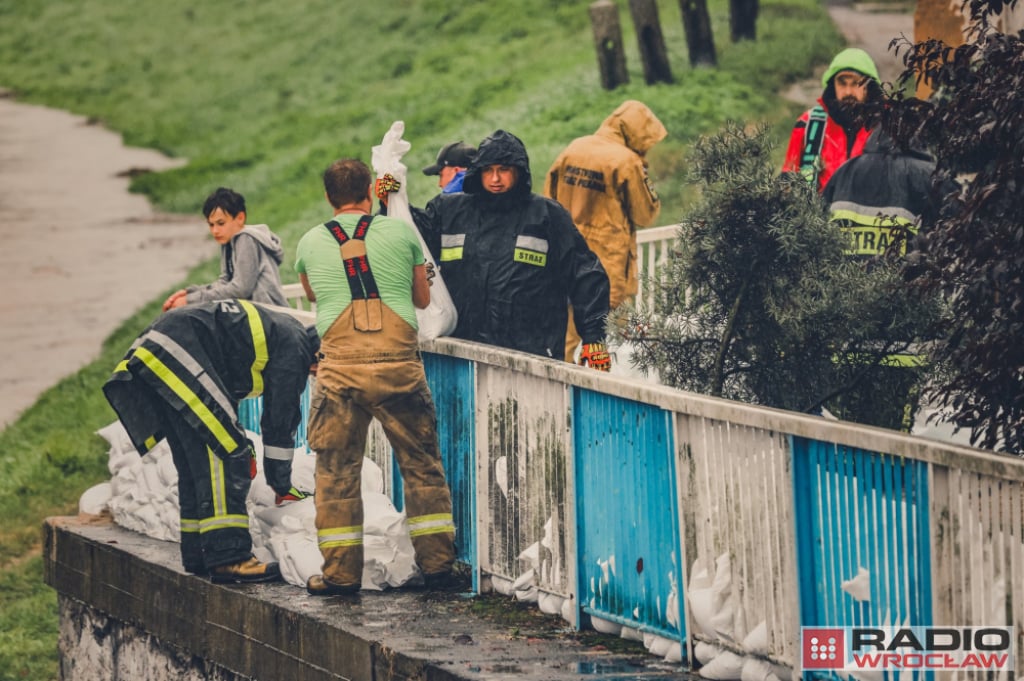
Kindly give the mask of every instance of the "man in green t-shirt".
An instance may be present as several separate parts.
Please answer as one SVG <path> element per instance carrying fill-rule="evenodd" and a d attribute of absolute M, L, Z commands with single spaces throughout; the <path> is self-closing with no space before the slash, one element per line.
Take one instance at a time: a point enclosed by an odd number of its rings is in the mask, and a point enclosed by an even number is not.
<path fill-rule="evenodd" d="M 370 420 L 375 417 L 381 422 L 402 473 L 407 518 L 417 561 L 428 588 L 450 587 L 458 583 L 452 571 L 455 558 L 451 498 L 440 459 L 434 406 L 419 354 L 415 308 L 425 308 L 431 299 L 423 252 L 411 227 L 400 219 L 369 215 L 374 199 L 371 170 L 357 159 L 340 159 L 324 172 L 324 187 L 335 218 L 310 229 L 298 244 L 296 269 L 309 299 L 317 303 L 317 329 L 321 338 L 316 387 L 311 402 L 307 438 L 316 453 L 316 522 L 319 546 L 324 559 L 322 574 L 311 577 L 306 588 L 311 595 L 353 594 L 361 588 L 363 565 L 363 509 L 360 485 L 362 464 Z"/>

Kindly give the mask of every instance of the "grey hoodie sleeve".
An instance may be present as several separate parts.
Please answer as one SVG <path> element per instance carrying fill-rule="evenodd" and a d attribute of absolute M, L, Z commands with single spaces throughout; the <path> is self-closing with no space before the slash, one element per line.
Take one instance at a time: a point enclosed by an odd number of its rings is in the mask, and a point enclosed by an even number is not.
<path fill-rule="evenodd" d="M 186 298 L 187 303 L 203 302 L 231 298 L 252 299 L 261 273 L 260 260 L 262 247 L 253 236 L 241 233 L 232 240 L 233 277 L 227 280 L 225 272 L 216 282 L 189 289 Z"/>

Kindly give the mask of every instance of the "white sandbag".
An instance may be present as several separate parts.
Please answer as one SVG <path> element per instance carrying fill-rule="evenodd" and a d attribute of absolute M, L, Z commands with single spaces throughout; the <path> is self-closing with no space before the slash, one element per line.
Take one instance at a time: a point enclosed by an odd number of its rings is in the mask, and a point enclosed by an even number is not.
<path fill-rule="evenodd" d="M 724 650 L 722 648 L 703 641 L 697 641 L 694 646 L 694 656 L 699 663 L 703 665 L 707 665 L 718 655 Z"/>
<path fill-rule="evenodd" d="M 304 447 L 295 448 L 292 463 L 292 473 L 291 477 L 292 485 L 303 492 L 312 493 L 315 489 L 315 465 L 316 457 L 308 452 Z M 363 478 L 365 485 L 365 474 Z"/>
<path fill-rule="evenodd" d="M 135 453 L 136 451 L 125 428 L 119 420 L 115 421 L 100 429 L 95 433 L 107 441 L 114 453 L 120 454 L 129 453 Z"/>
<path fill-rule="evenodd" d="M 93 486 L 84 492 L 80 498 L 79 503 L 79 512 L 91 515 L 98 515 L 107 509 L 107 505 L 112 495 L 111 482 L 105 482 Z"/>
<path fill-rule="evenodd" d="M 621 639 L 640 642 L 644 642 L 644 632 L 641 631 L 633 627 L 627 627 L 625 625 L 620 633 Z"/>
<path fill-rule="evenodd" d="M 496 575 L 490 575 L 490 581 L 492 590 L 496 593 L 507 596 L 511 596 L 513 593 L 513 581 L 504 577 Z"/>
<path fill-rule="evenodd" d="M 172 456 L 165 456 L 159 458 L 157 465 L 158 477 L 163 487 L 169 489 L 173 488 L 176 489 L 178 478 L 177 470 L 174 465 Z"/>
<path fill-rule="evenodd" d="M 180 541 L 180 528 L 176 470 L 166 441 L 162 441 L 144 457 L 139 456 L 129 442 L 120 423 L 116 422 L 98 432 L 112 444 L 109 451 L 111 480 L 87 491 L 80 499 L 80 507 L 96 514 L 102 505 L 109 509 L 116 524 L 158 539 Z M 257 452 L 258 475 L 252 482 L 247 500 L 254 554 L 263 562 L 278 561 L 286 582 L 302 588 L 310 577 L 321 572 L 322 558 L 317 542 L 314 497 L 275 506 L 275 492 L 267 484 L 262 469 L 262 440 L 257 433 L 247 432 Z M 364 555 L 366 559 L 363 586 L 369 590 L 401 586 L 420 577 L 405 514 L 397 511 L 389 498 L 382 493 L 384 477 L 378 465 L 364 458 L 362 469 L 364 512 Z M 314 490 L 315 456 L 300 448 L 295 451 L 292 469 L 292 484 L 301 490 L 310 492 Z"/>
<path fill-rule="evenodd" d="M 672 642 L 667 651 L 663 656 L 665 661 L 671 663 L 681 663 L 683 659 L 682 643 L 678 642 Z"/>
<path fill-rule="evenodd" d="M 726 650 L 718 654 L 707 664 L 698 670 L 699 675 L 704 678 L 726 681 L 732 681 L 741 677 L 745 659 L 730 651 Z"/>
<path fill-rule="evenodd" d="M 280 532 L 271 536 L 267 546 L 274 559 L 278 561 L 282 576 L 286 582 L 295 586 L 304 587 L 310 577 L 321 573 L 322 561 L 322 556 L 317 545 L 315 537 L 307 533 L 297 532 Z"/>
<path fill-rule="evenodd" d="M 387 209 L 388 215 L 407 222 L 419 238 L 426 260 L 434 265 L 435 273 L 430 290 L 430 303 L 426 309 L 416 309 L 420 340 L 429 340 L 449 334 L 456 328 L 457 312 L 437 265 L 414 223 L 410 209 L 407 191 L 407 167 L 400 161 L 412 146 L 402 138 L 404 131 L 404 121 L 395 121 L 383 138 L 381 144 L 372 148 L 372 166 L 378 177 L 389 173 L 402 184 L 400 189 L 389 196 Z"/>
<path fill-rule="evenodd" d="M 534 603 L 538 601 L 540 592 L 536 583 L 536 571 L 532 568 L 520 575 L 513 584 L 513 590 L 515 598 L 521 602 Z"/>
<path fill-rule="evenodd" d="M 621 624 L 595 616 L 591 616 L 590 624 L 596 632 L 618 636 L 623 628 Z"/>
<path fill-rule="evenodd" d="M 766 661 L 756 658 L 746 658 L 741 672 L 741 681 L 780 681 L 774 673 L 772 665 Z"/>
<path fill-rule="evenodd" d="M 650 633 L 644 633 L 644 645 L 651 654 L 660 657 L 665 657 L 670 651 L 674 642 L 670 639 Z"/>
<path fill-rule="evenodd" d="M 551 615 L 560 614 L 563 608 L 564 598 L 558 595 L 544 592 L 540 592 L 538 599 L 538 605 L 541 611 L 545 614 Z"/>
<path fill-rule="evenodd" d="M 577 615 L 575 601 L 571 597 L 564 599 L 561 610 L 561 616 L 563 620 L 570 624 L 575 625 Z"/>

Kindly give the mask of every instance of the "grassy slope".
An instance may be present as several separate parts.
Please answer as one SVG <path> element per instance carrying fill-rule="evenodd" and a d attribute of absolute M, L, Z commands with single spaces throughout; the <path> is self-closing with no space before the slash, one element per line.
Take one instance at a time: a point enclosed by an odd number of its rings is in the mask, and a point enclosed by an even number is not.
<path fill-rule="evenodd" d="M 299 236 L 326 213 L 318 176 L 330 160 L 347 154 L 369 159 L 369 151 L 394 120 L 405 120 L 411 198 L 420 205 L 436 191 L 431 179 L 418 174 L 445 141 L 461 138 L 474 143 L 497 128 L 509 129 L 525 141 L 531 157 L 535 189 L 558 151 L 575 136 L 590 133 L 622 99 L 643 99 L 665 122 L 671 137 L 651 153 L 651 174 L 665 200 L 661 223 L 673 222 L 683 209 L 686 148 L 695 136 L 717 128 L 724 119 L 770 120 L 783 135 L 795 111 L 772 94 L 832 56 L 841 40 L 817 0 L 762 0 L 758 43 L 728 44 L 727 2 L 711 0 L 721 68 L 694 72 L 688 68 L 678 3 L 660 0 L 659 9 L 676 84 L 645 86 L 626 4 L 620 2 L 631 84 L 610 93 L 600 89 L 587 12 L 588 0 L 523 0 L 513 3 L 398 0 L 383 11 L 376 4 L 343 0 L 262 0 L 204 3 L 187 0 L 78 0 L 6 0 L 0 6 L 0 83 L 22 99 L 88 115 L 123 133 L 127 144 L 156 148 L 191 161 L 184 168 L 137 178 L 132 189 L 148 194 L 162 210 L 196 213 L 203 197 L 217 185 L 232 186 L 247 195 L 252 221 L 271 223 L 292 253 Z M 94 432 L 114 418 L 98 388 L 133 337 L 159 310 L 153 303 L 128 320 L 107 342 L 100 359 L 54 387 L 0 436 L 0 639 L 0 679 L 45 679 L 55 676 L 55 597 L 39 585 L 38 530 L 42 517 L 75 511 L 80 492 L 107 477 L 105 445 Z M 195 282 L 216 276 L 213 259 L 191 273 Z M 282 273 L 286 281 L 295 280 L 290 254 Z"/>

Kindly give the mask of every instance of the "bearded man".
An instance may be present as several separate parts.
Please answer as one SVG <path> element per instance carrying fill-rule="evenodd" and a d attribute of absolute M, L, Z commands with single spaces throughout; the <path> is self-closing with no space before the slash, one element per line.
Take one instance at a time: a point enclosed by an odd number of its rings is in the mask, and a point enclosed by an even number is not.
<path fill-rule="evenodd" d="M 865 125 L 864 104 L 880 101 L 882 95 L 877 68 L 870 56 L 863 49 L 849 48 L 837 54 L 822 77 L 823 93 L 816 106 L 805 112 L 797 121 L 791 135 L 782 172 L 799 172 L 821 192 L 833 174 L 845 161 L 861 154 L 871 131 Z"/>

